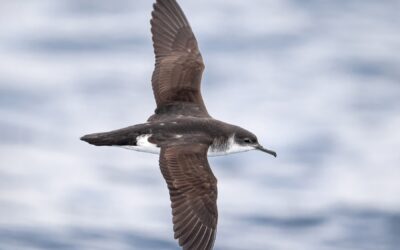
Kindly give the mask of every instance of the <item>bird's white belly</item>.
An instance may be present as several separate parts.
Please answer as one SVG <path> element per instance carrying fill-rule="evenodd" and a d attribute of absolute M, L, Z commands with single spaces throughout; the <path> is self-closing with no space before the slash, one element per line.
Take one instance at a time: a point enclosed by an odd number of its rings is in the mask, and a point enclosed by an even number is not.
<path fill-rule="evenodd" d="M 151 133 L 146 135 L 142 135 L 137 137 L 136 139 L 137 141 L 136 146 L 121 146 L 121 147 L 126 149 L 131 150 L 142 152 L 156 154 L 160 154 L 161 149 L 157 145 L 152 143 L 148 141 L 149 137 L 151 137 Z M 211 147 L 208 150 L 207 156 L 211 157 L 222 156 L 232 154 L 249 151 L 254 149 L 253 147 L 247 146 L 242 146 L 234 142 L 233 138 L 229 140 L 229 141 L 226 149 L 222 150 L 218 150 Z"/>
<path fill-rule="evenodd" d="M 147 135 L 142 135 L 137 137 L 136 140 L 137 140 L 136 144 L 138 145 L 134 146 L 121 146 L 121 147 L 126 149 L 131 150 L 148 153 L 156 154 L 160 154 L 160 149 L 157 145 L 152 143 L 148 141 L 149 137 L 151 137 L 151 134 L 145 134 Z"/>

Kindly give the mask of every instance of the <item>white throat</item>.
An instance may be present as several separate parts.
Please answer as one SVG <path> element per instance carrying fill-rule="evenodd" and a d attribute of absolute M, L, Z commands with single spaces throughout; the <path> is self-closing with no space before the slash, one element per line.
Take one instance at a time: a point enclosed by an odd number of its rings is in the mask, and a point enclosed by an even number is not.
<path fill-rule="evenodd" d="M 217 148 L 213 149 L 211 146 L 208 151 L 208 156 L 212 157 L 217 156 L 221 156 L 225 155 L 232 154 L 254 150 L 254 147 L 250 146 L 244 146 L 239 144 L 235 142 L 235 135 L 232 135 L 229 139 L 225 149 L 223 150 L 221 150 Z"/>

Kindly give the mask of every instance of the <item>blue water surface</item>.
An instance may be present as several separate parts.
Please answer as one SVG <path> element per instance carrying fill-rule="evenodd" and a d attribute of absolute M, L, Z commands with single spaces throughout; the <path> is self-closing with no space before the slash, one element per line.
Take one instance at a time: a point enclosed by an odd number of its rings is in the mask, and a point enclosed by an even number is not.
<path fill-rule="evenodd" d="M 218 180 L 219 227 L 215 249 L 249 250 L 398 250 L 400 243 L 400 70 L 400 6 L 398 1 L 350 0 L 346 1 L 260 0 L 239 1 L 207 0 L 199 1 L 179 0 L 196 34 L 206 65 L 202 88 L 204 99 L 212 116 L 244 127 L 254 132 L 265 147 L 276 150 L 279 157 L 275 159 L 259 152 L 254 152 L 210 159 L 210 164 Z M 179 249 L 173 237 L 168 190 L 159 170 L 157 156 L 113 148 L 96 148 L 79 141 L 80 136 L 93 132 L 107 131 L 143 122 L 151 115 L 155 107 L 151 86 L 151 77 L 154 61 L 149 22 L 153 1 L 133 0 L 16 0 L 2 2 L 0 8 L 0 196 L 0 250 L 66 249 L 70 250 L 103 249 L 156 250 Z"/>

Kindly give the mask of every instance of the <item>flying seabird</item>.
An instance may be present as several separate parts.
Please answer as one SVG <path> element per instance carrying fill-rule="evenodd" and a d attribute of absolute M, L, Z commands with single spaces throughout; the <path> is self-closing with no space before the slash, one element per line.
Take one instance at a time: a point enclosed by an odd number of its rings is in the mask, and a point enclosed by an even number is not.
<path fill-rule="evenodd" d="M 276 157 L 276 153 L 261 146 L 254 134 L 238 126 L 232 125 L 215 119 L 210 116 L 203 101 L 201 94 L 201 81 L 204 68 L 203 60 L 195 37 L 185 15 L 176 0 L 157 0 L 153 7 L 151 23 L 151 30 L 156 61 L 152 79 L 152 86 L 157 106 L 154 114 L 144 123 L 109 132 L 90 134 L 84 136 L 80 139 L 96 146 L 117 146 L 143 152 L 155 153 L 160 155 L 159 162 L 162 174 L 166 181 L 169 191 L 173 217 L 174 238 L 179 240 L 179 245 L 185 250 L 212 250 L 216 237 L 218 212 L 217 208 L 217 180 L 213 174 L 208 162 L 207 156 L 217 156 L 257 149 Z"/>

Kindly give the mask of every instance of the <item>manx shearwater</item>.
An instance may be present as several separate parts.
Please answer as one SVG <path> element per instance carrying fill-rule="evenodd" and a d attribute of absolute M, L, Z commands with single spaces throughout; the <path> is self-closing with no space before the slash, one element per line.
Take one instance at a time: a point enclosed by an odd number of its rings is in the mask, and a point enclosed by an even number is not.
<path fill-rule="evenodd" d="M 152 86 L 157 106 L 154 114 L 144 123 L 109 132 L 90 134 L 84 136 L 80 139 L 96 146 L 118 146 L 139 151 L 160 154 L 159 164 L 169 189 L 173 218 L 175 238 L 179 240 L 179 245 L 186 250 L 208 250 L 213 248 L 217 229 L 217 180 L 213 174 L 208 162 L 207 156 L 215 156 L 247 151 L 256 149 L 272 155 L 276 157 L 276 153 L 261 146 L 254 134 L 238 126 L 232 125 L 212 118 L 207 111 L 202 98 L 200 88 L 204 64 L 197 42 L 188 21 L 176 0 L 157 0 L 152 13 L 151 28 L 156 61 L 152 79 Z"/>

